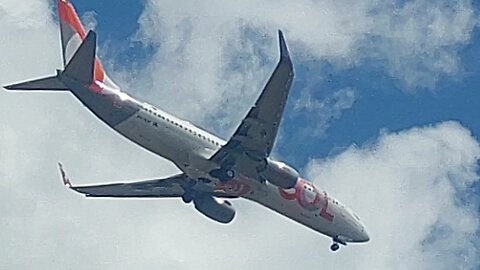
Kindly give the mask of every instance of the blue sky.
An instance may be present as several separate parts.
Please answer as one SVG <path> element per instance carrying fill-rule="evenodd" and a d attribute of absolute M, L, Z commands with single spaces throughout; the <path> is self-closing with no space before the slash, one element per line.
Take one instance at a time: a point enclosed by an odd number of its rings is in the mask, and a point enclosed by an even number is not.
<path fill-rule="evenodd" d="M 183 1 L 129 1 L 74 1 L 75 7 L 85 23 L 98 33 L 102 61 L 110 76 L 132 95 L 191 121 L 226 138 L 231 134 L 260 92 L 278 57 L 276 29 L 284 30 L 294 63 L 296 75 L 274 154 L 299 169 L 311 181 L 353 209 L 366 224 L 372 239 L 368 244 L 348 246 L 334 255 L 328 251 L 329 239 L 264 208 L 244 200 L 233 200 L 237 213 L 235 221 L 226 227 L 215 224 L 178 200 L 89 200 L 65 190 L 58 177 L 57 162 L 62 161 L 72 181 L 79 184 L 128 181 L 166 176 L 178 172 L 171 164 L 131 143 L 105 126 L 68 93 L 16 93 L 0 91 L 0 215 L 0 269 L 59 269 L 68 265 L 72 269 L 149 269 L 153 268 L 178 269 L 291 269 L 300 265 L 305 269 L 418 269 L 479 269 L 479 194 L 480 124 L 477 119 L 480 112 L 480 41 L 478 1 L 414 0 L 391 3 L 367 0 L 311 1 L 307 0 Z M 49 0 L 4 0 L 0 6 L 0 75 L 1 85 L 49 74 L 61 66 L 58 28 L 54 1 Z M 205 256 L 206 249 L 216 257 Z"/>
<path fill-rule="evenodd" d="M 316 98 L 320 99 L 335 90 L 347 87 L 354 87 L 357 99 L 350 109 L 344 111 L 339 119 L 334 119 L 325 132 L 325 137 L 320 140 L 299 132 L 290 133 L 285 145 L 279 146 L 278 153 L 289 156 L 294 153 L 295 157 L 292 161 L 298 167 L 303 166 L 309 158 L 315 158 L 325 156 L 333 151 L 347 147 L 352 143 L 361 145 L 377 137 L 382 129 L 397 131 L 418 125 L 426 125 L 446 120 L 456 120 L 471 130 L 476 138 L 480 133 L 480 122 L 477 118 L 480 112 L 480 93 L 478 89 L 480 84 L 480 31 L 475 27 L 469 44 L 461 45 L 458 51 L 462 70 L 458 76 L 442 76 L 434 87 L 403 87 L 398 80 L 387 74 L 380 64 L 372 60 L 351 68 L 336 68 L 324 60 L 295 61 L 296 78 L 291 94 L 290 103 L 286 110 L 287 117 L 283 120 L 284 130 L 295 130 L 296 125 L 316 125 L 315 120 L 297 115 L 291 117 L 287 116 L 293 109 L 293 104 L 301 95 L 306 79 L 319 78 L 310 88 L 315 88 Z M 133 63 L 142 64 L 149 59 L 154 51 L 151 47 L 145 47 L 137 42 L 133 42 L 129 39 L 138 31 L 138 19 L 144 7 L 142 1 L 129 1 L 120 3 L 103 1 L 94 3 L 75 2 L 79 14 L 95 10 L 96 30 L 101 36 L 100 42 L 107 40 L 123 52 L 119 54 L 106 52 L 108 56 L 115 59 L 116 64 L 129 66 Z M 309 143 L 299 145 L 296 141 L 306 138 Z M 296 47 L 291 45 L 294 56 Z M 473 2 L 475 7 L 479 3 Z M 272 51 L 273 56 L 277 52 Z M 155 103 L 155 99 L 149 102 Z"/>

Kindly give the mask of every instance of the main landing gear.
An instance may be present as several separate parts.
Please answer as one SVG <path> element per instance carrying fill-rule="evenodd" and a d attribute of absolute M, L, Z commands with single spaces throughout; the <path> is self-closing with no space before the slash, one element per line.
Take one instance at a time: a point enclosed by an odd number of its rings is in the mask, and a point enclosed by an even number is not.
<path fill-rule="evenodd" d="M 235 177 L 235 173 L 232 169 L 228 168 L 220 168 L 218 169 L 214 169 L 209 173 L 210 175 L 211 176 L 218 179 L 222 182 L 226 182 L 234 178 Z"/>
<path fill-rule="evenodd" d="M 185 194 L 181 197 L 183 202 L 187 204 L 188 204 L 193 201 L 194 197 L 193 196 L 190 192 L 185 192 Z"/>
<path fill-rule="evenodd" d="M 184 193 L 181 197 L 183 202 L 187 204 L 193 201 L 195 197 L 196 194 L 193 188 L 196 185 L 196 181 L 192 179 L 188 180 L 190 181 L 186 181 L 186 183 L 182 184 L 182 188 L 184 189 Z"/>

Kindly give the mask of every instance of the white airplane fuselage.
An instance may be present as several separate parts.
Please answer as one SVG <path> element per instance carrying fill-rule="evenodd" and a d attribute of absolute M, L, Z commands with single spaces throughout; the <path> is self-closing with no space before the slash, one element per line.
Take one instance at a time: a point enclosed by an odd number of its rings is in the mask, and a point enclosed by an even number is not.
<path fill-rule="evenodd" d="M 192 179 L 209 179 L 208 183 L 199 180 L 194 188 L 202 190 L 220 190 L 230 195 L 244 198 L 256 202 L 296 221 L 316 231 L 337 239 L 341 242 L 368 242 L 369 238 L 364 226 L 352 211 L 330 196 L 316 188 L 314 184 L 299 178 L 295 189 L 285 190 L 267 182 L 262 182 L 237 173 L 235 178 L 226 183 L 220 181 L 210 176 L 209 172 L 218 165 L 211 162 L 209 158 L 227 142 L 210 133 L 153 106 L 146 103 L 141 103 L 123 93 L 118 92 L 123 99 L 129 99 L 138 106 L 139 110 L 127 119 L 112 127 L 121 134 L 142 147 L 171 161 Z"/>

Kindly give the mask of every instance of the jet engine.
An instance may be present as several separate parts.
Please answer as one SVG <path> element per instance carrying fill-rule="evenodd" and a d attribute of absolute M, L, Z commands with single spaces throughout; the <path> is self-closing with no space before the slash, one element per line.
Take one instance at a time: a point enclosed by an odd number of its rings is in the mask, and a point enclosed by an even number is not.
<path fill-rule="evenodd" d="M 298 172 L 294 169 L 285 163 L 271 160 L 268 160 L 265 169 L 259 173 L 264 179 L 277 186 L 286 189 L 293 188 L 297 181 L 300 176 Z"/>
<path fill-rule="evenodd" d="M 235 210 L 232 206 L 232 204 L 228 201 L 207 195 L 198 197 L 193 200 L 195 208 L 200 212 L 209 218 L 214 220 L 218 222 L 226 224 L 231 222 L 234 218 L 235 214 Z"/>

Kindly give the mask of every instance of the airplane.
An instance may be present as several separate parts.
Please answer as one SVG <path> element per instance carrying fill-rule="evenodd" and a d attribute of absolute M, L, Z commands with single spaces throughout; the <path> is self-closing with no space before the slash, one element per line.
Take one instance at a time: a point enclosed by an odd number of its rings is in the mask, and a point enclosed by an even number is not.
<path fill-rule="evenodd" d="M 5 86 L 6 90 L 37 91 L 67 91 L 72 94 L 97 117 L 114 130 L 145 149 L 173 162 L 181 172 L 166 178 L 96 185 L 76 186 L 71 183 L 60 162 L 59 169 L 65 186 L 88 197 L 141 198 L 180 198 L 186 203 L 192 203 L 195 209 L 207 217 L 220 223 L 227 224 L 233 220 L 236 212 L 228 199 L 243 198 L 257 203 L 333 239 L 330 249 L 335 252 L 342 245 L 369 241 L 369 236 L 364 225 L 352 210 L 305 179 L 293 167 L 270 157 L 294 75 L 293 65 L 282 31 L 278 31 L 280 59 L 258 98 L 229 140 L 225 141 L 211 133 L 145 102 L 138 101 L 126 93 L 109 78 L 96 54 L 97 38 L 95 31 L 86 32 L 72 4 L 67 0 L 57 0 L 64 70 L 56 70 L 56 75 Z"/>

